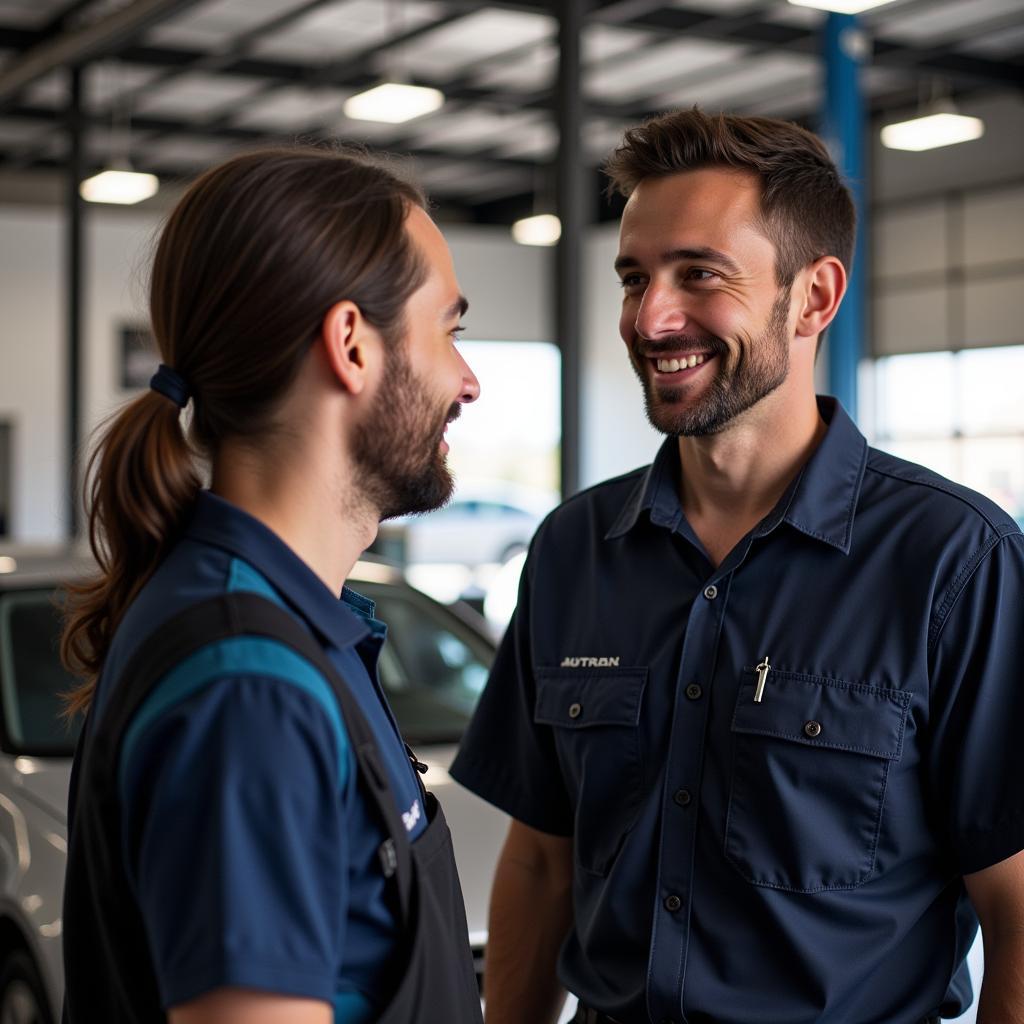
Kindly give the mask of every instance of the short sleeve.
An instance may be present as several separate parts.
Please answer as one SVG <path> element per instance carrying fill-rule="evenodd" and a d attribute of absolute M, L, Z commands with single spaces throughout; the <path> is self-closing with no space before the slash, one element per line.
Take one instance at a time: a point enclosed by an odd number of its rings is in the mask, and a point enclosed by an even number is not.
<path fill-rule="evenodd" d="M 221 986 L 239 986 L 329 1001 L 333 1000 L 341 957 L 347 898 L 348 855 L 340 789 L 339 740 L 325 710 L 313 696 L 280 679 L 235 677 L 217 680 L 165 713 L 141 735 L 132 753 L 125 811 L 128 869 L 147 928 L 163 1006 L 173 1007 Z"/>
<path fill-rule="evenodd" d="M 1024 537 L 1018 532 L 1001 537 L 985 554 L 964 570 L 961 588 L 953 594 L 932 648 L 931 677 L 929 776 L 938 825 L 946 834 L 956 868 L 964 875 L 988 867 L 1024 849 L 1024 708 Z"/>
<path fill-rule="evenodd" d="M 451 775 L 470 790 L 522 822 L 538 830 L 557 835 L 572 835 L 572 811 L 560 768 L 551 727 L 535 723 L 536 684 L 531 655 L 531 594 L 536 541 L 521 578 L 517 607 L 499 649 L 486 687 L 451 769 Z"/>

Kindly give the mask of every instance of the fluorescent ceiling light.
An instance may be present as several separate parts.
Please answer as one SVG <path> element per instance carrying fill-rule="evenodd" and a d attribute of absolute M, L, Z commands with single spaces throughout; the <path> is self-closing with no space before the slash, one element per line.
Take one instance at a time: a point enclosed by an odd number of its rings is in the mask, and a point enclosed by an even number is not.
<path fill-rule="evenodd" d="M 159 187 L 158 179 L 155 175 L 122 170 L 109 169 L 81 182 L 79 192 L 83 199 L 90 202 L 130 205 L 143 201 L 156 193 Z"/>
<path fill-rule="evenodd" d="M 521 219 L 515 222 L 512 227 L 512 236 L 516 242 L 523 245 L 550 246 L 556 244 L 561 234 L 561 225 L 558 217 L 551 214 L 541 214 Z"/>
<path fill-rule="evenodd" d="M 981 137 L 984 131 L 984 122 L 978 118 L 946 112 L 940 112 L 885 126 L 881 130 L 881 142 L 887 148 L 910 151 L 921 151 L 973 140 Z"/>
<path fill-rule="evenodd" d="M 893 0 L 788 0 L 792 5 L 813 8 L 836 13 L 855 15 L 891 2 Z"/>
<path fill-rule="evenodd" d="M 389 123 L 401 123 L 435 111 L 444 104 L 444 94 L 437 89 L 389 82 L 350 97 L 344 104 L 344 113 L 348 118 Z"/>

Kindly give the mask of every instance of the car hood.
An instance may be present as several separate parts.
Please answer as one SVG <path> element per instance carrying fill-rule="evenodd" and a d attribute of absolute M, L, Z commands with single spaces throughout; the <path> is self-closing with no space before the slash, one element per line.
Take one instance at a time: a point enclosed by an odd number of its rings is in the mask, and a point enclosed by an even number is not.
<path fill-rule="evenodd" d="M 480 945 L 485 941 L 487 930 L 487 915 L 495 866 L 508 829 L 510 818 L 453 780 L 447 771 L 458 749 L 454 746 L 421 747 L 417 752 L 418 758 L 429 766 L 423 779 L 426 786 L 435 795 L 442 806 L 452 834 L 455 853 L 466 909 L 471 944 Z"/>
<path fill-rule="evenodd" d="M 8 770 L 10 784 L 14 790 L 23 794 L 34 803 L 47 811 L 59 823 L 66 826 L 67 806 L 72 762 L 70 758 L 45 758 L 21 756 L 14 759 Z"/>

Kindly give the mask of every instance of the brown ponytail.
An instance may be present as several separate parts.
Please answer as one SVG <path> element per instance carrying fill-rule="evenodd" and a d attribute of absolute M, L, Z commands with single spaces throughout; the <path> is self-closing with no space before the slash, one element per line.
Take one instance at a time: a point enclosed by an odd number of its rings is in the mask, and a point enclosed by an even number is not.
<path fill-rule="evenodd" d="M 179 536 L 186 511 L 194 499 L 200 485 L 193 455 L 179 423 L 179 408 L 167 398 L 149 390 L 107 421 L 88 464 L 89 542 L 101 572 L 82 584 L 68 586 L 68 611 L 61 643 L 62 658 L 68 669 L 87 680 L 68 697 L 68 714 L 87 709 L 111 636 L 131 601 Z"/>
<path fill-rule="evenodd" d="M 260 150 L 233 158 L 196 179 L 167 220 L 155 254 L 150 291 L 150 316 L 161 360 L 186 379 L 194 401 L 188 437 L 174 401 L 149 390 L 105 423 L 88 467 L 86 499 L 89 512 L 89 540 L 100 571 L 92 580 L 69 586 L 61 653 L 66 667 L 85 681 L 68 696 L 68 714 L 87 709 L 113 636 L 127 608 L 180 537 L 200 485 L 197 456 L 213 458 L 226 438 L 260 441 L 274 430 L 274 411 L 291 386 L 328 310 L 339 301 L 350 299 L 389 342 L 401 335 L 405 302 L 424 280 L 424 270 L 403 227 L 410 204 L 425 205 L 418 188 L 362 154 L 307 148 Z"/>

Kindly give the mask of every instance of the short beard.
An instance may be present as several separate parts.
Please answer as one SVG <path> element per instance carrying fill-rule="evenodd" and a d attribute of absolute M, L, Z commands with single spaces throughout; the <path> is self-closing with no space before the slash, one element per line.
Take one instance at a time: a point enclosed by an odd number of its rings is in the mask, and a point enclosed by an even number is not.
<path fill-rule="evenodd" d="M 786 333 L 791 288 L 787 287 L 776 298 L 763 332 L 731 371 L 724 364 L 730 350 L 723 340 L 714 336 L 700 337 L 682 335 L 630 346 L 630 361 L 643 387 L 647 417 L 656 430 L 669 436 L 706 436 L 720 432 L 733 420 L 777 389 L 787 378 L 789 371 L 789 348 Z M 708 350 L 719 359 L 719 368 L 706 393 L 690 408 L 678 412 L 667 407 L 685 399 L 688 386 L 656 388 L 650 377 L 645 361 L 661 352 L 677 351 L 681 348 Z"/>
<path fill-rule="evenodd" d="M 356 470 L 356 484 L 363 498 L 377 510 L 380 520 L 432 511 L 445 505 L 454 491 L 454 481 L 440 447 L 445 423 L 458 418 L 462 406 L 455 402 L 445 411 L 439 412 L 425 384 L 416 377 L 409 363 L 404 341 L 391 342 L 376 405 L 370 416 L 354 430 L 352 451 Z"/>

